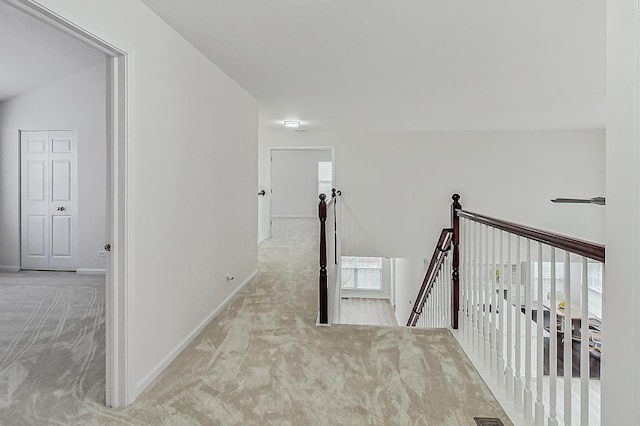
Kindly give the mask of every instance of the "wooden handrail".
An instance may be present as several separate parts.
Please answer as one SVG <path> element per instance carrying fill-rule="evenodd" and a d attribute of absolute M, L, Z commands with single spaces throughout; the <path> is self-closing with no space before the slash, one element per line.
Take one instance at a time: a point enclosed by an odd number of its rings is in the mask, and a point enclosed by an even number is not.
<path fill-rule="evenodd" d="M 483 224 L 543 243 L 544 244 L 586 257 L 601 262 L 605 262 L 605 247 L 602 245 L 535 228 L 498 219 L 468 211 L 462 210 L 457 210 L 457 216 L 462 217 L 475 222 Z"/>
<path fill-rule="evenodd" d="M 421 308 L 429 294 L 430 293 L 447 253 L 450 249 L 453 235 L 453 228 L 444 228 L 441 232 L 428 268 L 425 275 L 423 282 L 416 298 L 414 305 L 407 323 L 407 326 L 415 326 L 421 312 Z"/>
<path fill-rule="evenodd" d="M 407 326 L 415 326 L 420 315 L 422 306 L 429 294 L 448 250 L 452 250 L 451 303 L 451 328 L 458 329 L 459 302 L 459 267 L 460 257 L 459 253 L 460 235 L 460 229 L 459 218 L 463 218 L 533 240 L 541 243 L 604 263 L 605 259 L 605 247 L 599 244 L 574 238 L 544 230 L 503 220 L 464 210 L 459 202 L 460 194 L 454 194 L 451 209 L 451 228 L 444 228 L 441 233 L 422 284 L 410 315 Z"/>

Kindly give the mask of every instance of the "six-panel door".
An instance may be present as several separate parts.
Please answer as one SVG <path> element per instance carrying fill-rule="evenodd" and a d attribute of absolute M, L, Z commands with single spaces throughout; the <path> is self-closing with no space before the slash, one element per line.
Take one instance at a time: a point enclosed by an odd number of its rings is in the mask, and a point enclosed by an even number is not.
<path fill-rule="evenodd" d="M 75 270 L 77 258 L 76 250 L 77 224 L 77 174 L 76 131 L 23 131 L 21 135 L 21 247 L 22 269 L 55 270 Z"/>

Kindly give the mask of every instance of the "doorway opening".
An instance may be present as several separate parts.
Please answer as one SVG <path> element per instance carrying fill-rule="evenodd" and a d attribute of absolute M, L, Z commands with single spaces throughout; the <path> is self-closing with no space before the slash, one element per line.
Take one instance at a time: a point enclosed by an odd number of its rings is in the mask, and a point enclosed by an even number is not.
<path fill-rule="evenodd" d="M 44 27 L 57 39 L 68 38 L 94 49 L 104 58 L 100 69 L 105 76 L 103 81 L 106 88 L 106 100 L 101 119 L 106 131 L 106 147 L 100 155 L 102 163 L 106 169 L 106 175 L 102 183 L 106 197 L 106 205 L 103 210 L 105 232 L 103 244 L 108 244 L 113 249 L 103 258 L 105 275 L 104 294 L 104 307 L 105 349 L 106 357 L 103 380 L 105 384 L 104 397 L 107 406 L 124 407 L 129 403 L 129 386 L 127 380 L 127 329 L 128 307 L 127 262 L 129 257 L 127 220 L 128 214 L 128 172 L 127 167 L 129 130 L 127 124 L 128 109 L 127 105 L 129 60 L 127 53 L 74 24 L 52 13 L 45 8 L 29 0 L 0 0 L 0 6 L 20 15 L 19 19 L 30 19 Z M 15 204 L 19 196 L 3 197 L 0 190 L 0 202 L 4 211 L 11 210 L 16 214 L 9 220 L 15 224 L 16 235 L 20 234 L 20 208 Z M 0 262 L 0 269 L 14 273 L 22 267 L 21 246 L 26 242 L 18 237 L 11 252 L 17 254 L 11 263 Z M 26 124 L 10 130 L 14 135 L 1 141 L 1 145 L 11 144 L 18 152 L 20 144 L 15 142 L 20 130 L 58 129 L 53 124 L 35 129 Z M 62 232 L 71 221 L 64 212 L 70 213 L 71 206 L 61 204 L 54 207 L 54 211 L 61 213 L 52 227 Z M 55 247 L 59 253 L 71 247 L 73 237 L 69 227 L 66 239 L 60 239 Z M 48 176 L 64 177 L 65 171 L 71 171 L 66 166 L 52 170 L 40 170 Z M 17 195 L 20 191 L 19 177 L 14 180 L 15 186 L 8 189 Z M 64 329 L 64 320 L 60 329 L 53 330 L 52 334 L 61 334 Z M 74 264 L 68 264 L 58 269 L 74 270 Z M 51 236 L 51 229 L 40 234 Z M 40 246 L 51 248 L 51 241 Z M 49 261 L 49 266 L 33 268 L 52 269 Z M 92 251 L 95 256 L 102 256 L 96 251 Z M 6 119 L 1 125 L 7 126 Z M 55 210 L 59 206 L 65 210 Z M 32 226 L 38 225 L 34 219 Z M 52 304 L 58 299 L 54 296 Z M 6 216 L 0 220 L 8 220 Z"/>
<path fill-rule="evenodd" d="M 331 193 L 331 188 L 335 186 L 335 148 L 331 146 L 290 146 L 286 147 L 270 147 L 270 197 L 265 197 L 269 207 L 265 209 L 267 236 L 269 238 L 278 232 L 279 225 L 285 225 L 292 220 L 318 220 L 318 197 L 321 192 L 330 197 Z"/>

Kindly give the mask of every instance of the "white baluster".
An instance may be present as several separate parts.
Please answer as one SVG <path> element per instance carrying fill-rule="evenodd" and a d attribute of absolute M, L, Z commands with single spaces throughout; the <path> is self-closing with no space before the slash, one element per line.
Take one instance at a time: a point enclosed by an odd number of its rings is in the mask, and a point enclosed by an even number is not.
<path fill-rule="evenodd" d="M 473 263 L 475 259 L 473 255 L 474 251 L 473 224 L 471 221 L 467 221 L 469 226 L 467 242 L 468 260 L 467 280 L 466 291 L 466 311 L 467 333 L 467 339 L 472 342 L 473 338 Z"/>
<path fill-rule="evenodd" d="M 484 226 L 481 224 L 479 231 L 480 238 L 478 248 L 479 252 L 478 285 L 478 296 L 477 301 L 479 337 L 478 344 L 478 350 L 482 360 L 484 360 L 484 356 L 485 352 L 484 347 L 485 336 L 484 315 L 484 271 L 485 257 L 483 232 Z"/>
<path fill-rule="evenodd" d="M 432 299 L 432 311 L 431 315 L 432 327 L 437 327 L 437 316 L 438 308 L 437 297 L 439 290 L 440 284 L 442 277 L 442 270 L 439 270 L 437 278 L 434 284 Z"/>
<path fill-rule="evenodd" d="M 441 276 L 438 285 L 438 290 L 436 294 L 435 303 L 436 307 L 435 314 L 435 327 L 440 327 L 442 319 L 442 309 L 443 309 L 441 296 L 444 291 L 444 284 L 446 277 L 446 257 L 445 257 L 441 266 Z"/>
<path fill-rule="evenodd" d="M 491 307 L 491 323 L 490 336 L 491 358 L 491 371 L 498 371 L 497 366 L 497 351 L 496 347 L 497 335 L 497 312 L 496 275 L 496 232 L 495 228 L 491 228 L 492 235 L 491 250 L 491 255 L 490 274 L 489 272 L 490 280 L 488 284 L 491 297 L 490 299 Z"/>
<path fill-rule="evenodd" d="M 484 350 L 483 355 L 485 362 L 485 366 L 490 366 L 490 323 L 489 325 L 490 315 L 490 278 L 489 239 L 489 227 L 485 225 L 485 246 L 483 260 L 484 271 L 483 288 L 483 306 L 482 304 L 483 320 Z"/>
<path fill-rule="evenodd" d="M 537 333 L 537 337 L 536 341 L 537 345 L 536 389 L 537 393 L 535 411 L 535 420 L 537 426 L 544 426 L 543 384 L 544 354 L 544 320 L 543 297 L 543 248 L 541 243 L 538 243 L 538 258 L 537 303 L 537 311 L 536 315 Z"/>
<path fill-rule="evenodd" d="M 465 218 L 463 221 L 463 227 L 461 247 L 463 269 L 460 274 L 461 286 L 460 318 L 459 323 L 462 328 L 463 326 L 465 338 L 469 338 L 468 315 L 469 315 L 468 308 L 469 299 L 468 301 L 469 269 L 469 252 L 470 240 L 468 235 L 469 231 L 469 223 Z"/>
<path fill-rule="evenodd" d="M 474 346 L 478 344 L 479 338 L 481 331 L 479 320 L 479 280 L 480 274 L 479 270 L 480 258 L 479 254 L 480 238 L 480 225 L 474 222 L 474 267 L 472 297 L 473 327 L 472 335 L 474 344 Z"/>
<path fill-rule="evenodd" d="M 450 265 L 450 256 L 447 256 L 446 261 L 444 267 L 445 271 L 442 294 L 441 295 L 442 305 L 441 326 L 446 328 L 447 324 L 447 318 L 450 318 L 449 311 L 449 307 L 447 301 L 447 294 L 450 293 L 451 283 L 451 277 L 449 265 Z"/>
<path fill-rule="evenodd" d="M 432 303 L 432 297 L 428 297 L 426 300 L 426 310 L 425 314 L 427 325 L 427 327 L 432 328 L 432 314 L 433 310 Z"/>
<path fill-rule="evenodd" d="M 524 319 L 525 329 L 525 373 L 524 406 L 525 418 L 528 420 L 532 418 L 532 398 L 533 396 L 531 387 L 532 369 L 532 294 L 533 288 L 531 280 L 532 274 L 531 240 L 526 239 L 526 250 L 527 262 L 525 284 L 525 315 Z"/>
<path fill-rule="evenodd" d="M 505 373 L 505 363 L 503 351 L 503 345 L 505 329 L 504 327 L 505 321 L 504 285 L 506 274 L 504 264 L 504 231 L 500 230 L 499 235 L 499 260 L 500 264 L 498 269 L 500 272 L 500 276 L 498 280 L 498 294 L 496 307 L 498 318 L 498 333 L 496 334 L 497 368 L 499 385 L 504 387 Z"/>
<path fill-rule="evenodd" d="M 549 404 L 550 410 L 548 424 L 550 426 L 557 426 L 558 422 L 556 410 L 557 400 L 557 341 L 558 337 L 557 332 L 557 298 L 556 294 L 557 290 L 556 285 L 556 252 L 555 248 L 551 248 L 551 255 L 550 259 L 551 263 L 550 314 L 549 365 L 550 391 L 550 400 Z"/>
<path fill-rule="evenodd" d="M 443 265 L 444 271 L 443 280 L 443 284 L 441 292 L 441 316 L 440 320 L 442 328 L 447 326 L 446 322 L 447 314 L 446 295 L 450 289 L 451 277 L 449 273 L 449 261 L 450 257 L 447 256 Z"/>
<path fill-rule="evenodd" d="M 521 320 L 521 289 L 522 279 L 521 256 L 521 237 L 517 235 L 516 240 L 516 298 L 514 311 L 515 317 L 515 333 L 514 337 L 515 343 L 515 353 L 514 357 L 515 365 L 515 384 L 514 395 L 516 408 L 520 409 L 523 408 L 523 383 L 521 371 L 521 341 L 522 337 Z"/>
<path fill-rule="evenodd" d="M 507 293 L 505 306 L 506 306 L 507 323 L 506 336 L 507 336 L 506 349 L 507 349 L 505 378 L 506 382 L 506 391 L 507 395 L 514 395 L 515 390 L 514 387 L 513 351 L 513 328 L 513 301 L 512 288 L 513 284 L 512 261 L 512 234 L 507 233 L 507 273 L 505 277 L 505 282 Z"/>
<path fill-rule="evenodd" d="M 442 296 L 444 292 L 444 284 L 446 277 L 446 257 L 445 257 L 442 264 L 441 271 L 441 278 L 438 285 L 438 292 L 436 295 L 436 304 L 437 308 L 436 310 L 435 327 L 442 327 L 442 319 L 443 303 Z"/>
<path fill-rule="evenodd" d="M 438 323 L 438 327 L 443 327 L 443 320 L 445 309 L 444 300 L 444 296 L 447 286 L 448 278 L 447 276 L 448 270 L 447 266 L 448 262 L 448 257 L 445 257 L 442 267 L 443 271 L 443 278 L 441 282 L 438 299 L 439 303 L 438 317 L 437 319 Z"/>
<path fill-rule="evenodd" d="M 425 299 L 421 309 L 421 318 L 423 323 L 423 327 L 427 328 L 428 326 L 428 308 L 427 299 Z"/>
<path fill-rule="evenodd" d="M 451 311 L 450 300 L 449 295 L 451 294 L 452 284 L 452 280 L 451 255 L 447 259 L 446 268 L 447 272 L 445 284 L 445 288 L 443 294 L 443 307 L 444 305 L 443 314 L 443 326 L 446 327 L 448 326 L 448 318 L 451 318 Z M 461 326 L 461 320 L 458 321 L 459 327 Z"/>
<path fill-rule="evenodd" d="M 444 295 L 445 299 L 445 304 L 446 310 L 445 308 L 444 326 L 448 325 L 449 318 L 451 318 L 452 306 L 452 274 L 453 270 L 452 265 L 452 260 L 450 256 L 448 263 L 447 262 L 448 267 L 448 271 L 447 275 L 448 279 L 448 285 Z M 459 320 L 459 326 L 463 325 L 463 320 Z"/>
<path fill-rule="evenodd" d="M 444 275 L 444 271 L 442 268 L 444 262 L 441 266 L 437 281 L 435 284 L 436 286 L 434 296 L 434 300 L 433 327 L 439 327 L 440 323 L 439 319 L 441 307 L 440 299 L 440 295 L 442 291 L 442 286 Z"/>
<path fill-rule="evenodd" d="M 427 300 L 427 309 L 426 316 L 428 327 L 431 328 L 433 327 L 432 314 L 433 316 L 433 299 L 432 294 L 430 294 Z"/>
<path fill-rule="evenodd" d="M 580 331 L 581 345 L 580 373 L 581 387 L 581 426 L 589 426 L 589 372 L 590 368 L 589 351 L 589 340 L 588 285 L 588 269 L 587 258 L 583 256 L 582 261 L 581 294 L 581 327 Z"/>
<path fill-rule="evenodd" d="M 564 267 L 564 297 L 565 305 L 563 322 L 564 320 L 563 352 L 564 356 L 563 360 L 564 382 L 564 414 L 565 426 L 570 426 L 572 421 L 572 331 L 572 313 L 570 271 L 570 253 L 565 250 Z"/>

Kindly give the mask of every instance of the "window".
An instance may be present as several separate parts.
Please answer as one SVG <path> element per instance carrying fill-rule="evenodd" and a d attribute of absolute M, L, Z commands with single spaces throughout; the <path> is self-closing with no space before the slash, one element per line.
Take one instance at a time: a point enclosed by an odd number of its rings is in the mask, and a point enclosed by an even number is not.
<path fill-rule="evenodd" d="M 318 194 L 324 193 L 327 197 L 331 198 L 332 182 L 332 162 L 324 162 L 320 161 L 322 162 L 318 162 Z"/>
<path fill-rule="evenodd" d="M 342 257 L 341 262 L 341 269 L 342 283 L 341 287 L 344 289 L 357 290 L 382 290 L 382 258 L 374 257 Z"/>
<path fill-rule="evenodd" d="M 601 318 L 602 314 L 602 298 L 603 266 L 601 262 L 588 261 L 587 266 L 588 306 L 589 315 Z M 580 287 L 582 271 L 582 264 L 574 262 L 570 264 L 570 268 L 572 299 L 575 301 L 580 299 Z M 551 281 L 551 270 L 552 266 L 551 262 L 542 262 L 543 299 L 550 299 Z M 556 262 L 556 296 L 558 301 L 564 300 L 564 274 L 565 264 L 562 262 Z M 531 294 L 532 300 L 537 300 L 538 270 L 537 262 L 532 262 L 532 279 Z"/>
<path fill-rule="evenodd" d="M 603 279 L 603 263 L 589 261 L 587 265 L 587 277 L 588 289 L 589 312 L 598 318 L 602 318 L 602 299 L 603 285 L 602 287 Z"/>

